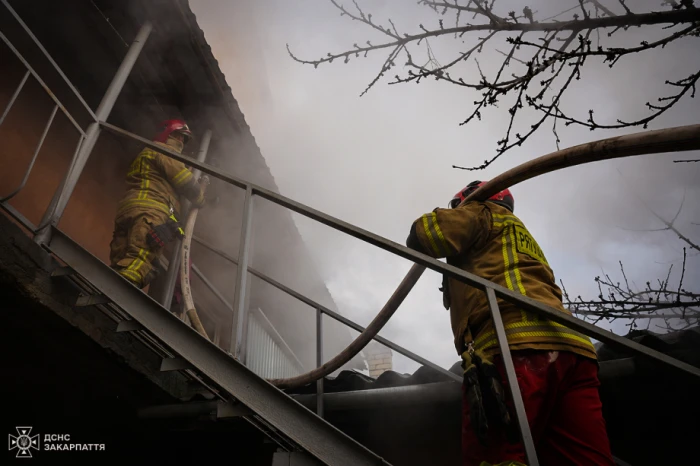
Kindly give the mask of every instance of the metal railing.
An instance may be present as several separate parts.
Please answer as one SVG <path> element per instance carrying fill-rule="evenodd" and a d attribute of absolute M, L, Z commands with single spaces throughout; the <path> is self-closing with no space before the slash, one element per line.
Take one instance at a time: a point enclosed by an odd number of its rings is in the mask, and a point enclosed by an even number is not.
<path fill-rule="evenodd" d="M 28 64 L 0 32 L 0 37 L 20 59 L 28 71 L 39 81 L 81 134 L 81 139 L 65 179 L 57 191 L 39 227 L 35 227 L 5 202 L 0 205 L 34 233 L 36 242 L 45 243 L 56 226 L 101 130 L 105 130 L 119 137 L 127 138 L 164 154 L 245 191 L 243 221 L 237 262 L 210 246 L 208 248 L 237 263 L 238 271 L 235 284 L 234 315 L 231 338 L 231 350 L 235 358 L 244 353 L 243 336 L 247 334 L 247 313 L 245 297 L 248 273 L 253 274 L 311 306 L 316 309 L 317 363 L 322 363 L 322 315 L 325 314 L 359 331 L 363 328 L 300 294 L 249 267 L 253 206 L 255 196 L 264 199 L 403 258 L 479 289 L 486 293 L 515 409 L 529 464 L 533 466 L 538 464 L 534 445 L 517 381 L 499 308 L 498 298 L 601 341 L 626 350 L 634 355 L 662 363 L 696 377 L 700 377 L 699 369 L 590 324 L 455 267 L 446 264 L 387 239 L 311 208 L 279 194 L 228 174 L 214 166 L 163 148 L 146 139 L 105 122 L 123 85 L 151 30 L 151 25 L 147 23 L 142 28 L 110 85 L 97 111 L 93 115 L 94 121 L 84 133 Z M 414 360 L 432 367 L 436 366 L 380 337 L 375 337 L 377 341 Z M 317 389 L 317 413 L 322 416 L 322 378 Z M 15 94 L 19 93 L 27 77 L 26 75 Z M 460 377 L 438 368 L 459 381 Z M 80 97 L 74 87 L 68 83 L 70 88 Z M 2 0 L 3 4 L 11 10 L 6 1 Z"/>
<path fill-rule="evenodd" d="M 625 350 L 635 355 L 665 364 L 695 377 L 700 377 L 700 369 L 605 330 L 482 278 L 437 260 L 375 234 L 328 215 L 274 192 L 228 174 L 215 167 L 163 148 L 146 139 L 107 123 L 102 122 L 102 128 L 118 136 L 129 138 L 175 159 L 197 168 L 202 172 L 245 190 L 243 226 L 243 236 L 240 240 L 239 253 L 247 259 L 251 231 L 253 198 L 257 196 L 382 249 L 477 288 L 486 293 L 510 388 L 514 401 L 519 425 L 530 465 L 538 464 L 530 431 L 515 373 L 497 300 L 501 299 L 517 305 L 523 310 L 531 312 L 603 342 Z M 245 289 L 246 271 L 253 273 L 246 260 L 238 260 L 238 271 L 236 285 L 237 295 L 233 336 L 234 342 L 242 335 L 245 312 L 243 290 Z M 334 318 L 338 315 L 318 305 L 317 314 L 325 313 Z M 318 304 L 296 293 L 288 293 L 311 305 Z M 317 318 L 317 334 L 322 332 L 321 321 Z M 208 248 L 229 259 L 233 260 L 213 247 Z M 386 340 L 374 338 L 386 345 Z M 278 283 L 280 290 L 287 288 Z M 342 322 L 350 324 L 347 320 L 336 319 Z M 411 359 L 420 360 L 410 353 Z"/>
<path fill-rule="evenodd" d="M 20 185 L 1 201 L 4 209 L 36 236 L 37 243 L 47 243 L 49 238 L 49 225 L 57 225 L 103 126 L 96 120 L 85 132 L 11 42 L 0 31 L 0 37 L 24 65 L 27 70 L 0 118 L 0 125 L 9 112 L 30 74 L 39 82 L 56 104 Z M 58 107 L 64 113 L 80 133 L 80 137 L 67 172 L 61 184 L 57 190 L 39 225 L 35 226 L 19 212 L 5 202 L 22 190 L 25 185 Z M 238 325 L 234 325 L 234 341 L 239 343 L 228 348 L 239 360 L 245 353 L 245 347 L 241 346 L 247 335 L 246 324 L 245 293 L 247 274 L 240 271 L 247 269 L 251 274 L 313 308 L 317 313 L 324 314 L 358 332 L 363 332 L 365 328 L 315 301 L 250 267 L 245 267 L 229 255 L 195 236 L 195 241 L 238 267 L 238 276 L 243 278 L 236 281 L 235 308 L 228 302 L 199 268 L 193 265 L 192 270 L 226 307 L 234 313 Z M 102 101 L 97 112 L 105 118 L 110 112 L 127 77 L 152 29 L 147 22 L 139 32 Z M 431 368 L 456 381 L 462 381 L 459 376 L 380 336 L 375 336 L 376 341 L 420 364 Z M 92 117 L 96 117 L 75 88 L 38 40 L 4 0 L 0 0 L 20 23 L 86 109 Z M 162 294 L 154 297 L 168 309 L 175 284 L 178 267 L 170 268 L 165 260 L 167 268 L 166 282 Z M 250 238 L 250 231 L 252 227 L 253 197 L 252 190 L 244 201 L 249 210 L 244 210 L 244 217 L 249 228 L 243 238 Z M 208 132 L 203 138 L 197 156 L 197 162 L 203 162 L 206 158 L 212 133 Z M 241 241 L 239 256 L 247 263 L 249 255 L 249 245 Z M 316 349 L 316 360 L 321 362 L 323 349 L 319 343 Z M 179 261 L 179 248 L 174 248 L 174 253 L 169 259 Z M 323 333 L 322 323 L 317 321 L 317 336 Z M 221 332 L 222 322 L 216 322 L 215 333 Z M 199 171 L 195 165 L 194 175 L 198 175 Z M 244 187 L 241 181 L 237 186 Z M 182 208 L 188 207 L 185 201 Z"/>
<path fill-rule="evenodd" d="M 269 284 L 281 291 L 314 309 L 318 312 L 331 318 L 360 333 L 364 332 L 365 328 L 362 326 L 295 290 L 277 281 L 265 274 L 252 267 L 248 267 L 248 272 L 252 275 Z M 449 378 L 458 382 L 462 381 L 461 377 L 435 364 L 397 344 L 383 337 L 377 335 L 373 339 L 379 343 L 408 358 L 420 364 L 431 368 Z M 195 242 L 233 264 L 238 265 L 238 261 L 223 251 L 217 248 L 196 235 L 191 239 Z M 212 284 L 204 282 L 226 306 L 232 309 L 230 304 Z M 317 360 L 322 360 L 322 347 L 317 344 Z M 199 271 L 193 267 L 193 271 L 201 278 L 204 278 Z"/>
<path fill-rule="evenodd" d="M 54 103 L 47 121 L 43 129 L 21 181 L 18 186 L 0 199 L 0 205 L 15 219 L 26 228 L 33 232 L 37 229 L 27 218 L 8 203 L 13 198 L 24 189 L 51 127 L 59 108 L 78 133 L 78 141 L 73 159 L 77 153 L 85 136 L 84 131 L 62 103 L 7 37 L 0 30 L 0 39 L 14 55 L 25 69 L 25 73 L 13 92 L 0 117 L 0 127 L 4 123 L 31 76 L 35 80 Z M 1 1 L 6 4 L 5 0 Z"/>

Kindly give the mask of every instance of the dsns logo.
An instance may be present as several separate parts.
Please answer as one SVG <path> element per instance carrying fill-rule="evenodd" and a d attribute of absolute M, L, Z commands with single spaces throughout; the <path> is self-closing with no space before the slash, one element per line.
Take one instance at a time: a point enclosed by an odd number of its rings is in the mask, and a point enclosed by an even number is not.
<path fill-rule="evenodd" d="M 32 427 L 16 427 L 17 436 L 10 434 L 8 436 L 8 447 L 10 451 L 17 449 L 16 458 L 32 458 L 31 449 L 38 450 L 40 449 L 40 433 L 33 436 L 30 435 Z"/>

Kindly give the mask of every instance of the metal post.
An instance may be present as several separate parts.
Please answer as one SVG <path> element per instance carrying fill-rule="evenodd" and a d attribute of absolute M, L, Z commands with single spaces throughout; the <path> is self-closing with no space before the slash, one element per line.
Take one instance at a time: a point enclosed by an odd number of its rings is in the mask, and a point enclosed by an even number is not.
<path fill-rule="evenodd" d="M 533 438 L 531 433 L 525 408 L 514 367 L 505 329 L 494 289 L 490 287 L 486 287 L 486 292 L 489 305 L 499 346 L 505 369 L 508 382 L 514 405 L 523 443 L 529 466 L 537 466 L 539 465 L 535 449 Z"/>
<path fill-rule="evenodd" d="M 194 262 L 192 265 L 192 270 L 199 278 L 204 284 L 220 301 L 228 310 L 232 311 L 233 309 L 232 305 L 228 301 L 214 285 L 201 271 Z"/>
<path fill-rule="evenodd" d="M 181 239 L 177 238 L 173 245 L 173 250 L 169 258 L 169 264 L 167 274 L 164 279 L 160 284 L 154 283 L 150 294 L 167 309 L 170 309 L 179 271 L 179 266 L 181 259 Z M 207 130 L 203 136 L 197 154 L 197 160 L 205 163 L 212 134 L 211 130 Z M 190 202 L 185 199 L 182 203 L 181 216 L 183 221 L 190 208 Z M 201 172 L 198 168 L 192 171 L 195 178 L 199 177 Z"/>
<path fill-rule="evenodd" d="M 54 211 L 61 193 L 67 181 L 67 174 L 62 180 L 61 183 L 55 192 L 45 212 L 36 229 L 37 233 L 38 232 L 45 228 L 49 223 L 50 219 L 49 217 L 50 213 Z M 76 157 L 79 152 L 83 142 L 86 136 L 82 135 L 79 138 L 71 160 L 71 164 L 68 169 L 68 174 L 75 163 Z M 39 244 L 42 242 L 35 239 L 33 239 Z"/>
<path fill-rule="evenodd" d="M 9 200 L 22 190 L 26 184 L 36 160 L 51 126 L 58 109 L 58 105 L 55 105 L 46 124 L 43 132 L 38 142 L 29 165 L 21 182 L 15 190 L 0 200 L 0 202 L 5 202 Z"/>
<path fill-rule="evenodd" d="M 28 69 L 25 74 L 15 91 L 3 112 L 2 116 L 0 116 L 0 124 L 1 126 L 6 117 L 13 106 L 17 97 L 20 93 L 24 86 L 30 74 Z"/>
<path fill-rule="evenodd" d="M 41 51 L 80 102 L 91 117 L 95 118 L 95 115 L 83 98 L 48 52 L 26 24 L 10 5 L 7 0 L 0 0 L 7 9 L 14 17 L 34 43 Z"/>
<path fill-rule="evenodd" d="M 65 209 L 90 154 L 96 143 L 101 130 L 99 122 L 107 120 L 126 81 L 152 30 L 152 25 L 149 21 L 143 24 L 102 99 L 95 113 L 96 120 L 90 124 L 85 134 L 85 139 L 74 159 L 71 167 L 66 175 L 65 179 L 56 201 L 51 203 L 44 217 L 48 220 L 43 230 L 37 233 L 34 240 L 40 244 L 49 242 L 51 227 L 57 225 Z"/>
<path fill-rule="evenodd" d="M 231 339 L 233 357 L 244 363 L 245 357 L 244 348 L 242 345 L 245 330 L 244 326 L 247 321 L 246 315 L 247 311 L 246 306 L 246 296 L 248 268 L 252 226 L 253 200 L 252 186 L 247 186 L 245 193 L 242 226 L 240 237 L 237 273 L 237 278 L 235 287 L 234 312 Z"/>
<path fill-rule="evenodd" d="M 320 308 L 316 308 L 316 364 L 319 368 L 323 363 L 323 341 L 322 320 L 323 314 Z M 319 417 L 323 418 L 324 414 L 324 378 L 322 377 L 316 381 L 316 410 Z"/>

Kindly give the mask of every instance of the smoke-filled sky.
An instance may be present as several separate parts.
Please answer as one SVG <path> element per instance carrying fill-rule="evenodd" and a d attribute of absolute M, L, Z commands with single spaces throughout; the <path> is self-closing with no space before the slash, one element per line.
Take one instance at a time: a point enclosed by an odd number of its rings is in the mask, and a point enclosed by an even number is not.
<path fill-rule="evenodd" d="M 378 44 L 382 34 L 340 16 L 330 2 L 319 0 L 258 0 L 254 2 L 219 0 L 190 0 L 191 5 L 283 195 L 403 244 L 414 219 L 438 206 L 445 207 L 453 194 L 475 178 L 487 179 L 525 161 L 557 149 L 551 132 L 547 127 L 482 172 L 471 173 L 451 168 L 453 164 L 475 166 L 492 157 L 508 121 L 507 105 L 484 112 L 482 121 L 458 126 L 472 110 L 479 93 L 436 81 L 388 86 L 383 79 L 366 96 L 358 97 L 386 59 L 381 52 L 365 58 L 314 67 L 294 62 L 287 53 L 285 43 L 301 58 L 313 59 L 344 50 L 369 39 Z M 586 165 L 542 176 L 515 186 L 516 210 L 543 248 L 558 280 L 562 279 L 570 294 L 593 298 L 598 294 L 593 278 L 604 271 L 621 281 L 618 260 L 624 262 L 628 278 L 640 287 L 665 275 L 673 262 L 671 280 L 677 287 L 684 244 L 671 232 L 634 231 L 664 227 L 640 202 L 637 195 L 667 219 L 672 219 L 685 193 L 685 205 L 675 225 L 690 238 L 700 239 L 700 188 L 700 164 L 672 163 L 678 158 L 700 158 L 698 152 L 644 156 Z M 630 120 L 646 115 L 645 102 L 669 94 L 665 79 L 680 79 L 698 70 L 697 39 L 673 43 L 664 49 L 624 58 L 612 69 L 592 59 L 564 101 L 564 107 L 584 119 L 591 107 L 599 121 L 614 122 L 618 117 Z M 296 222 L 341 312 L 362 325 L 369 323 L 409 269 L 409 262 L 296 215 Z M 447 368 L 459 359 L 453 347 L 448 312 L 442 307 L 438 275 L 428 270 L 381 335 Z M 390 16 L 400 30 L 416 32 L 420 23 L 432 27 L 440 17 L 426 7 L 399 0 L 360 1 L 383 25 Z M 650 125 L 649 129 L 700 123 L 698 99 L 687 99 Z M 564 147 L 642 129 L 596 131 L 572 127 L 558 129 Z M 435 58 L 444 64 L 475 40 L 465 35 L 464 43 L 451 37 L 430 42 Z M 661 27 L 618 32 L 618 44 L 634 44 L 659 37 Z M 528 4 L 539 18 L 550 16 L 576 4 L 542 0 Z M 507 50 L 503 39 L 478 56 L 485 73 L 500 65 L 503 57 L 494 49 Z M 700 257 L 689 257 L 684 282 L 690 290 L 700 284 Z M 411 373 L 418 365 L 396 356 L 394 369 Z M 657 9 L 660 2 L 627 2 L 633 10 L 643 11 L 645 4 Z M 474 77 L 477 68 L 464 67 L 465 77 Z M 614 323 L 616 333 L 627 332 L 623 323 Z M 407 71 L 400 66 L 390 76 Z M 618 2 L 607 2 L 615 12 Z"/>

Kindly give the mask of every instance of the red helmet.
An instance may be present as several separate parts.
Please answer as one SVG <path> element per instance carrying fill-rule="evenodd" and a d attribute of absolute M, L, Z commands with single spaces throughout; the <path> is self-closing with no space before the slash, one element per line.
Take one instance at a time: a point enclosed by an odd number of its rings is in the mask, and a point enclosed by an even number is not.
<path fill-rule="evenodd" d="M 455 208 L 459 205 L 474 191 L 487 182 L 483 181 L 473 181 L 462 190 L 455 195 L 449 204 L 449 208 Z M 505 189 L 488 198 L 488 200 L 494 202 L 507 208 L 512 212 L 514 211 L 514 199 L 509 189 Z"/>
<path fill-rule="evenodd" d="M 160 133 L 155 137 L 154 141 L 159 142 L 165 143 L 170 135 L 174 132 L 178 132 L 183 134 L 185 138 L 184 143 L 186 144 L 192 137 L 192 133 L 186 123 L 183 120 L 175 119 L 164 121 L 160 126 Z"/>

